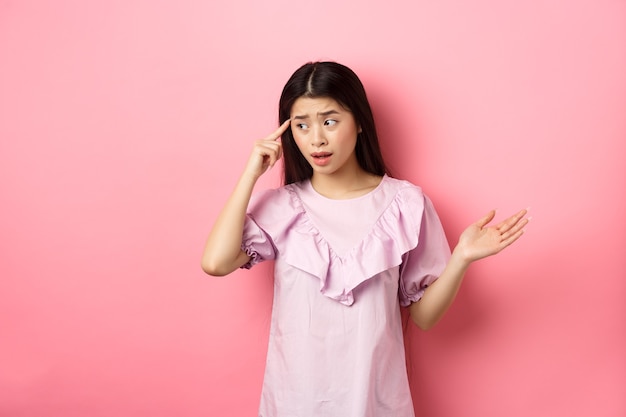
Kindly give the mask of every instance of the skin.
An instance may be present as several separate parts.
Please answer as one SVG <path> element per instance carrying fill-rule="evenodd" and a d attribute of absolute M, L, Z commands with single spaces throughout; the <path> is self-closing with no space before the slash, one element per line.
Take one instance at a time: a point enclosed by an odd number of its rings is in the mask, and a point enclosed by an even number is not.
<path fill-rule="evenodd" d="M 361 129 L 355 121 L 351 112 L 346 109 L 332 98 L 300 98 L 295 101 L 291 111 L 292 131 L 296 144 L 313 169 L 312 185 L 317 192 L 329 198 L 340 199 L 354 198 L 373 190 L 380 182 L 382 178 L 368 173 L 362 169 L 358 163 L 354 150 L 357 142 L 357 136 Z M 318 164 L 315 155 L 329 155 L 323 165 Z"/>
<path fill-rule="evenodd" d="M 249 257 L 241 248 L 243 229 L 247 207 L 256 181 L 281 158 L 282 152 L 281 136 L 290 126 L 298 148 L 313 168 L 312 184 L 317 192 L 329 198 L 340 199 L 354 198 L 365 194 L 376 188 L 382 178 L 364 171 L 357 162 L 354 149 L 360 129 L 349 110 L 330 98 L 302 98 L 297 99 L 292 108 L 291 118 L 266 137 L 256 141 L 244 170 L 209 234 L 202 259 L 202 268 L 208 275 L 221 276 L 229 274 L 249 261 Z M 453 302 L 462 283 L 466 271 L 473 262 L 498 253 L 519 239 L 530 219 L 526 217 L 527 210 L 523 210 L 494 225 L 489 225 L 497 213 L 493 210 L 463 230 L 446 267 L 440 276 L 426 291 L 420 301 L 414 303 L 409 307 L 411 319 L 423 330 L 431 329 L 441 318 Z"/>

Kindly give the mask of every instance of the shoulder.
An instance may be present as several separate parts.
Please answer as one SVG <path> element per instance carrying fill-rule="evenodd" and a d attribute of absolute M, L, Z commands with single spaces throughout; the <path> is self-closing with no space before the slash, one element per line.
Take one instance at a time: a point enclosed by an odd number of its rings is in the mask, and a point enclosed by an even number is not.
<path fill-rule="evenodd" d="M 422 188 L 408 181 L 404 180 L 391 179 L 390 184 L 391 182 L 397 191 L 394 201 L 397 208 L 408 223 L 415 227 L 419 231 L 425 224 L 428 230 L 442 230 L 442 225 L 437 211 L 431 199 L 423 192 Z"/>
<path fill-rule="evenodd" d="M 407 190 L 415 192 L 422 193 L 422 188 L 406 180 L 396 178 L 388 176 L 384 176 L 383 179 L 384 183 L 382 184 L 388 187 L 395 189 L 399 191 L 402 190 Z"/>
<path fill-rule="evenodd" d="M 278 188 L 265 190 L 254 194 L 248 206 L 247 214 L 247 218 L 255 223 L 271 237 L 275 244 L 280 241 L 285 241 L 287 235 L 291 235 L 291 231 L 298 230 L 303 221 L 305 212 L 304 207 L 296 191 L 298 186 L 292 185 L 288 185 Z"/>
<path fill-rule="evenodd" d="M 389 215 L 394 218 L 403 219 L 399 223 L 406 225 L 419 230 L 424 222 L 439 222 L 439 217 L 436 209 L 432 201 L 419 185 L 418 186 L 406 180 L 386 177 L 384 186 L 386 197 L 390 203 L 388 207 Z"/>
<path fill-rule="evenodd" d="M 262 216 L 283 216 L 291 212 L 300 211 L 301 204 L 297 194 L 297 190 L 300 184 L 296 183 L 273 189 L 269 189 L 258 192 L 253 195 L 248 206 L 248 212 L 255 217 Z"/>
<path fill-rule="evenodd" d="M 401 204 L 406 204 L 422 206 L 423 202 L 426 197 L 423 192 L 422 188 L 408 181 L 387 176 L 385 176 L 381 184 L 386 194 L 393 197 L 394 200 Z"/>

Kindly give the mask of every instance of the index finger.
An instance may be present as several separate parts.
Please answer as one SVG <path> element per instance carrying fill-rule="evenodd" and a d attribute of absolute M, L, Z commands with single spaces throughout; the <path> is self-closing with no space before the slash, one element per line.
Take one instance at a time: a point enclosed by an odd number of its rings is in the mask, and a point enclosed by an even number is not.
<path fill-rule="evenodd" d="M 282 134 L 286 131 L 290 124 L 290 119 L 287 119 L 278 129 L 269 135 L 264 139 L 269 140 L 276 140 L 280 138 Z"/>

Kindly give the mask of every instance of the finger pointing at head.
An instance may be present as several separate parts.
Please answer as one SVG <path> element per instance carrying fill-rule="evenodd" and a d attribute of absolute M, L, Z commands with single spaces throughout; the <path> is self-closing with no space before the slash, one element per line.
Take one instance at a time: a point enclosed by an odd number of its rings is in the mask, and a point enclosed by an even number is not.
<path fill-rule="evenodd" d="M 267 140 L 276 140 L 280 138 L 285 131 L 286 131 L 290 124 L 290 119 L 287 119 L 279 128 L 265 138 Z"/>

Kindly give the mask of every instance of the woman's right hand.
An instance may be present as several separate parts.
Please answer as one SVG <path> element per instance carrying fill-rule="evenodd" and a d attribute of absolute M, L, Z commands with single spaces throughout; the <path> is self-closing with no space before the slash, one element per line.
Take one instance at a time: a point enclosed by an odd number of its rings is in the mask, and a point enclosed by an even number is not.
<path fill-rule="evenodd" d="M 202 269 L 210 275 L 221 276 L 229 274 L 249 261 L 250 257 L 246 252 L 241 249 L 243 232 L 248 204 L 257 179 L 270 167 L 274 165 L 280 158 L 282 153 L 282 145 L 279 139 L 290 125 L 290 120 L 287 120 L 275 131 L 263 139 L 256 141 L 251 155 L 245 168 L 243 175 L 238 182 L 215 222 L 209 234 L 202 258 Z"/>
<path fill-rule="evenodd" d="M 245 173 L 252 176 L 256 180 L 279 160 L 282 154 L 282 145 L 279 139 L 284 132 L 289 128 L 290 120 L 288 119 L 275 131 L 263 139 L 258 140 L 256 141 L 245 169 Z"/>

